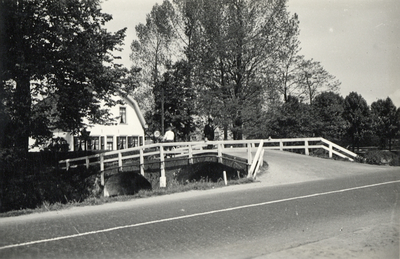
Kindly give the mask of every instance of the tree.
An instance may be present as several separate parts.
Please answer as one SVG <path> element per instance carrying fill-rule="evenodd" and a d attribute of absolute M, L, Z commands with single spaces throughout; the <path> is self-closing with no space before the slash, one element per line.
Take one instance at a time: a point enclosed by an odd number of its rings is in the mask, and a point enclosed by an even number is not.
<path fill-rule="evenodd" d="M 216 121 L 221 123 L 225 130 L 225 139 L 228 127 L 234 134 L 234 138 L 243 136 L 240 132 L 249 127 L 243 125 L 250 123 L 246 114 L 246 110 L 255 110 L 261 108 L 263 86 L 265 81 L 262 75 L 273 62 L 273 58 L 287 36 L 284 32 L 286 27 L 287 12 L 285 6 L 285 1 L 247 1 L 234 0 L 230 1 L 217 1 L 216 8 L 211 12 L 205 12 L 201 20 L 203 36 L 198 53 L 200 62 L 198 76 L 206 78 L 203 85 L 204 108 L 208 108 L 210 113 L 215 112 Z M 211 106 L 209 100 L 214 99 Z"/>
<path fill-rule="evenodd" d="M 273 123 L 278 127 L 272 130 L 278 135 L 272 135 L 272 137 L 286 138 L 290 138 L 303 137 L 313 136 L 314 130 L 314 120 L 312 116 L 312 112 L 311 107 L 307 104 L 302 103 L 295 97 L 289 96 L 288 101 L 283 104 L 280 109 L 277 118 L 276 116 L 277 123 Z"/>
<path fill-rule="evenodd" d="M 185 140 L 189 140 L 190 133 L 194 130 L 193 119 L 195 112 L 193 104 L 193 94 L 192 89 L 187 87 L 186 80 L 188 65 L 187 61 L 178 61 L 168 71 L 164 73 L 163 80 L 159 82 L 157 86 L 153 88 L 155 100 L 155 111 L 150 118 L 150 127 L 155 130 L 160 128 L 161 117 L 163 111 L 165 118 L 163 121 L 165 123 L 164 128 L 171 126 L 175 129 L 178 139 Z"/>
<path fill-rule="evenodd" d="M 337 92 L 341 83 L 337 80 L 335 80 L 335 77 L 327 72 L 322 66 L 319 62 L 314 61 L 312 60 L 304 60 L 300 65 L 299 87 L 300 91 L 299 96 L 306 96 L 310 104 L 312 104 L 315 97 L 322 91 L 326 91 Z"/>
<path fill-rule="evenodd" d="M 135 26 L 135 28 L 138 40 L 134 40 L 131 44 L 131 48 L 132 52 L 130 56 L 132 61 L 134 62 L 134 66 L 144 69 L 149 83 L 154 84 L 160 79 L 165 65 L 170 61 L 171 54 L 169 52 L 173 37 L 173 31 L 169 19 L 169 14 L 171 7 L 170 1 L 164 1 L 162 5 L 155 4 L 150 12 L 147 16 L 145 25 L 141 23 Z"/>
<path fill-rule="evenodd" d="M 132 52 L 130 56 L 135 68 L 140 68 L 142 77 L 141 91 L 148 97 L 143 100 L 139 100 L 141 106 L 145 106 L 144 102 L 153 102 L 152 94 L 152 90 L 160 81 L 167 65 L 171 62 L 171 47 L 174 39 L 173 30 L 170 20 L 172 9 L 172 7 L 169 1 L 164 1 L 161 5 L 155 4 L 150 13 L 147 15 L 145 24 L 140 23 L 135 27 L 136 33 L 138 39 L 133 41 L 131 44 L 131 48 Z M 161 122 L 162 132 L 164 134 L 164 124 Z"/>
<path fill-rule="evenodd" d="M 396 115 L 396 108 L 389 96 L 385 101 L 381 99 L 371 104 L 371 110 L 373 125 L 373 130 L 378 137 L 379 135 L 381 148 L 386 148 L 387 143 L 390 151 L 392 147 L 392 141 L 398 133 L 400 128 L 399 121 Z"/>
<path fill-rule="evenodd" d="M 126 71 L 114 63 L 115 56 L 111 53 L 122 44 L 125 33 L 125 28 L 114 33 L 110 33 L 103 28 L 104 24 L 112 19 L 111 15 L 102 13 L 98 0 L 41 1 L 37 0 L 27 1 L 22 0 L 16 1 L 0 0 L 0 8 L 2 12 L 1 59 L 2 63 L 1 80 L 1 91 L 11 98 L 3 100 L 2 112 L 7 114 L 11 130 L 7 134 L 12 137 L 10 141 L 12 145 L 27 151 L 28 147 L 28 136 L 34 136 L 34 119 L 38 119 L 47 128 L 57 127 L 63 130 L 74 132 L 79 131 L 84 125 L 82 118 L 86 117 L 95 120 L 106 113 L 100 111 L 100 101 L 105 100 L 107 104 L 112 105 L 111 96 L 118 91 L 124 91 L 122 81 Z M 45 113 L 46 120 L 42 120 Z"/>
<path fill-rule="evenodd" d="M 370 129 L 370 111 L 367 103 L 363 97 L 355 92 L 351 92 L 344 100 L 344 111 L 343 116 L 345 120 L 346 120 L 348 124 L 347 129 L 347 135 L 351 138 L 352 148 L 353 152 L 356 146 L 358 150 L 360 142 L 366 135 L 366 134 Z"/>
<path fill-rule="evenodd" d="M 274 57 L 274 61 L 268 68 L 266 73 L 268 77 L 268 86 L 282 95 L 284 102 L 287 102 L 289 95 L 293 96 L 298 86 L 299 68 L 304 58 L 305 57 L 298 55 L 301 49 L 298 37 L 300 33 L 298 15 L 294 14 L 293 16 L 284 20 L 285 32 L 286 36 L 279 49 Z"/>
<path fill-rule="evenodd" d="M 338 94 L 331 92 L 323 92 L 316 96 L 312 105 L 313 112 L 316 125 L 315 134 L 318 136 L 323 137 L 335 142 L 340 142 L 345 134 L 346 126 L 346 122 L 343 117 L 344 107 L 344 99 Z"/>
<path fill-rule="evenodd" d="M 308 96 L 311 102 L 320 91 L 327 89 L 333 91 L 340 84 L 323 69 L 318 62 L 310 62 L 308 67 L 303 57 L 299 55 L 300 43 L 298 39 L 299 31 L 299 22 L 297 14 L 291 15 L 286 8 L 287 0 L 251 0 L 174 0 L 164 13 L 168 16 L 163 24 L 170 29 L 169 48 L 164 51 L 187 62 L 186 87 L 192 88 L 196 98 L 195 107 L 202 118 L 212 117 L 216 126 L 224 129 L 225 140 L 230 129 L 235 139 L 247 134 L 246 131 L 251 130 L 254 136 L 253 120 L 259 119 L 256 114 L 260 114 L 262 110 L 279 103 L 282 95 L 287 102 L 289 95 L 301 97 Z M 157 47 L 140 44 L 146 48 L 146 57 L 153 57 L 156 53 Z M 144 70 L 151 68 L 151 62 L 143 62 Z M 305 77 L 305 68 L 314 77 Z M 151 13 L 148 17 L 154 17 Z"/>
<path fill-rule="evenodd" d="M 396 116 L 397 126 L 399 130 L 397 132 L 396 137 L 400 137 L 400 107 L 398 107 L 396 112 Z"/>

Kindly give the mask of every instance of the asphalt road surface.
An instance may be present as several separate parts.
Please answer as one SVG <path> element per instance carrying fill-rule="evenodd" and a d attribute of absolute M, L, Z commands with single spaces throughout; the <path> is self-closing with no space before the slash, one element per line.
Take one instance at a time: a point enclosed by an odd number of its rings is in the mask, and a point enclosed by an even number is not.
<path fill-rule="evenodd" d="M 351 237 L 371 226 L 383 225 L 394 230 L 394 236 L 389 240 L 398 247 L 398 227 L 400 216 L 399 196 L 400 192 L 400 172 L 394 168 L 376 169 L 377 173 L 373 173 L 375 167 L 369 167 L 368 173 L 360 172 L 334 176 L 287 184 L 274 185 L 259 183 L 227 187 L 206 191 L 196 191 L 159 197 L 140 199 L 124 202 L 16 217 L 0 219 L 0 258 L 287 258 L 282 252 L 312 244 L 324 244 L 323 241 L 336 237 L 345 236 Z M 392 249 L 385 254 L 387 258 L 399 258 L 398 250 Z"/>

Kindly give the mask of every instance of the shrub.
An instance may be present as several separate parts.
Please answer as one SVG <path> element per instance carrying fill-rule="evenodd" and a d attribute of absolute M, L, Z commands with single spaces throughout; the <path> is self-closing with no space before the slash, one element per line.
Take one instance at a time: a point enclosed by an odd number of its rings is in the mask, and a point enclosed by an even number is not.
<path fill-rule="evenodd" d="M 373 151 L 368 151 L 364 156 L 364 161 L 369 164 L 383 165 L 400 166 L 400 156 L 394 153 L 389 151 L 379 150 L 371 150 Z"/>
<path fill-rule="evenodd" d="M 140 173 L 133 171 L 123 171 L 112 175 L 108 177 L 105 183 L 105 190 L 107 190 L 108 196 L 128 195 L 132 195 L 136 193 L 140 190 L 152 190 L 152 184 L 144 177 Z"/>
<path fill-rule="evenodd" d="M 60 170 L 53 166 L 48 166 L 38 165 L 37 161 L 27 158 L 15 151 L 11 150 L 2 150 L 0 153 L 0 212 L 22 209 L 33 209 L 42 206 L 43 204 L 66 203 L 74 201 L 81 201 L 89 197 L 98 195 L 100 191 L 96 192 L 96 184 L 97 178 L 94 169 L 78 168 L 67 171 Z"/>
<path fill-rule="evenodd" d="M 246 178 L 242 179 L 245 175 L 243 170 L 212 162 L 203 162 L 166 171 L 167 183 L 167 188 L 159 188 L 159 171 L 145 174 L 148 189 L 153 187 L 153 191 L 141 190 L 132 197 L 108 198 L 100 197 L 103 189 L 100 185 L 100 176 L 97 168 L 88 168 L 81 166 L 65 171 L 57 168 L 57 162 L 60 154 L 45 153 L 31 154 L 27 157 L 13 150 L 4 150 L 0 151 L 0 212 L 15 213 L 18 209 L 20 214 L 29 213 L 34 210 L 52 210 L 72 205 L 76 206 L 107 203 L 114 200 L 129 199 L 133 197 L 145 197 L 192 190 L 201 190 L 213 188 L 219 186 L 223 186 L 222 171 L 226 171 L 228 180 L 235 180 L 230 184 L 239 184 L 253 181 Z"/>
<path fill-rule="evenodd" d="M 191 164 L 183 167 L 177 172 L 176 176 L 176 180 L 182 183 L 196 181 L 204 181 L 204 179 L 210 180 L 212 182 L 217 182 L 221 179 L 223 179 L 223 171 L 226 171 L 227 176 L 228 180 L 238 179 L 245 176 L 244 170 L 238 170 L 232 167 L 222 164 L 215 162 L 199 162 L 201 163 Z"/>

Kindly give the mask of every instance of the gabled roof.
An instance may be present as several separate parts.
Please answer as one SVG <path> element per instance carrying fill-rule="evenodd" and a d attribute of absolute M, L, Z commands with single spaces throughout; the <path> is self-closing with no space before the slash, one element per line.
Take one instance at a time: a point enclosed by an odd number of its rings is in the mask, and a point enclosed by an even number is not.
<path fill-rule="evenodd" d="M 137 102 L 131 97 L 129 96 L 123 96 L 122 98 L 134 109 L 143 128 L 144 129 L 146 129 L 148 126 L 140 109 Z"/>

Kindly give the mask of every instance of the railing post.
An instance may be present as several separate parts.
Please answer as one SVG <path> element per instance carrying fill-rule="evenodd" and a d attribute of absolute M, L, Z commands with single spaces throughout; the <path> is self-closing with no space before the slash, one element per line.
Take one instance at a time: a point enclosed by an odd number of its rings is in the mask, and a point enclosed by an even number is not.
<path fill-rule="evenodd" d="M 101 176 L 100 174 L 101 182 L 101 186 L 104 186 L 105 185 L 104 172 L 104 153 L 101 153 L 100 156 L 100 168 Z"/>
<path fill-rule="evenodd" d="M 332 158 L 333 154 L 333 147 L 331 143 L 329 143 L 329 158 Z"/>
<path fill-rule="evenodd" d="M 68 171 L 70 166 L 69 159 L 67 159 L 65 160 L 66 166 L 66 170 Z"/>
<path fill-rule="evenodd" d="M 165 168 L 164 151 L 163 145 L 162 147 L 160 144 L 160 169 L 161 173 L 160 180 L 160 187 L 162 188 L 166 187 L 166 183 Z"/>
<path fill-rule="evenodd" d="M 283 142 L 281 139 L 279 142 L 280 146 L 278 147 L 280 147 L 280 151 L 283 151 Z"/>
<path fill-rule="evenodd" d="M 86 155 L 85 162 L 87 170 L 89 167 L 89 159 Z"/>
<path fill-rule="evenodd" d="M 119 171 L 122 171 L 122 154 L 121 150 L 118 154 L 118 163 Z"/>
<path fill-rule="evenodd" d="M 194 160 L 193 162 L 193 152 L 191 144 L 189 142 L 188 147 L 188 160 L 189 164 L 193 164 Z"/>
<path fill-rule="evenodd" d="M 264 156 L 264 151 L 265 153 L 264 147 L 261 152 L 260 168 L 261 167 L 263 166 L 264 158 L 263 160 Z"/>
<path fill-rule="evenodd" d="M 223 171 L 223 176 L 225 187 L 227 184 L 227 178 L 226 171 Z"/>
<path fill-rule="evenodd" d="M 252 155 L 251 151 L 253 144 L 248 143 L 247 146 L 247 155 L 248 165 L 251 165 L 252 163 Z"/>
<path fill-rule="evenodd" d="M 305 141 L 305 155 L 309 155 L 309 144 L 307 138 Z"/>
<path fill-rule="evenodd" d="M 139 164 L 140 170 L 141 175 L 144 176 L 144 155 L 143 148 L 140 148 L 139 152 L 140 152 Z"/>
<path fill-rule="evenodd" d="M 220 143 L 218 143 L 218 163 L 222 163 L 221 164 L 223 163 L 222 158 L 222 144 Z"/>

